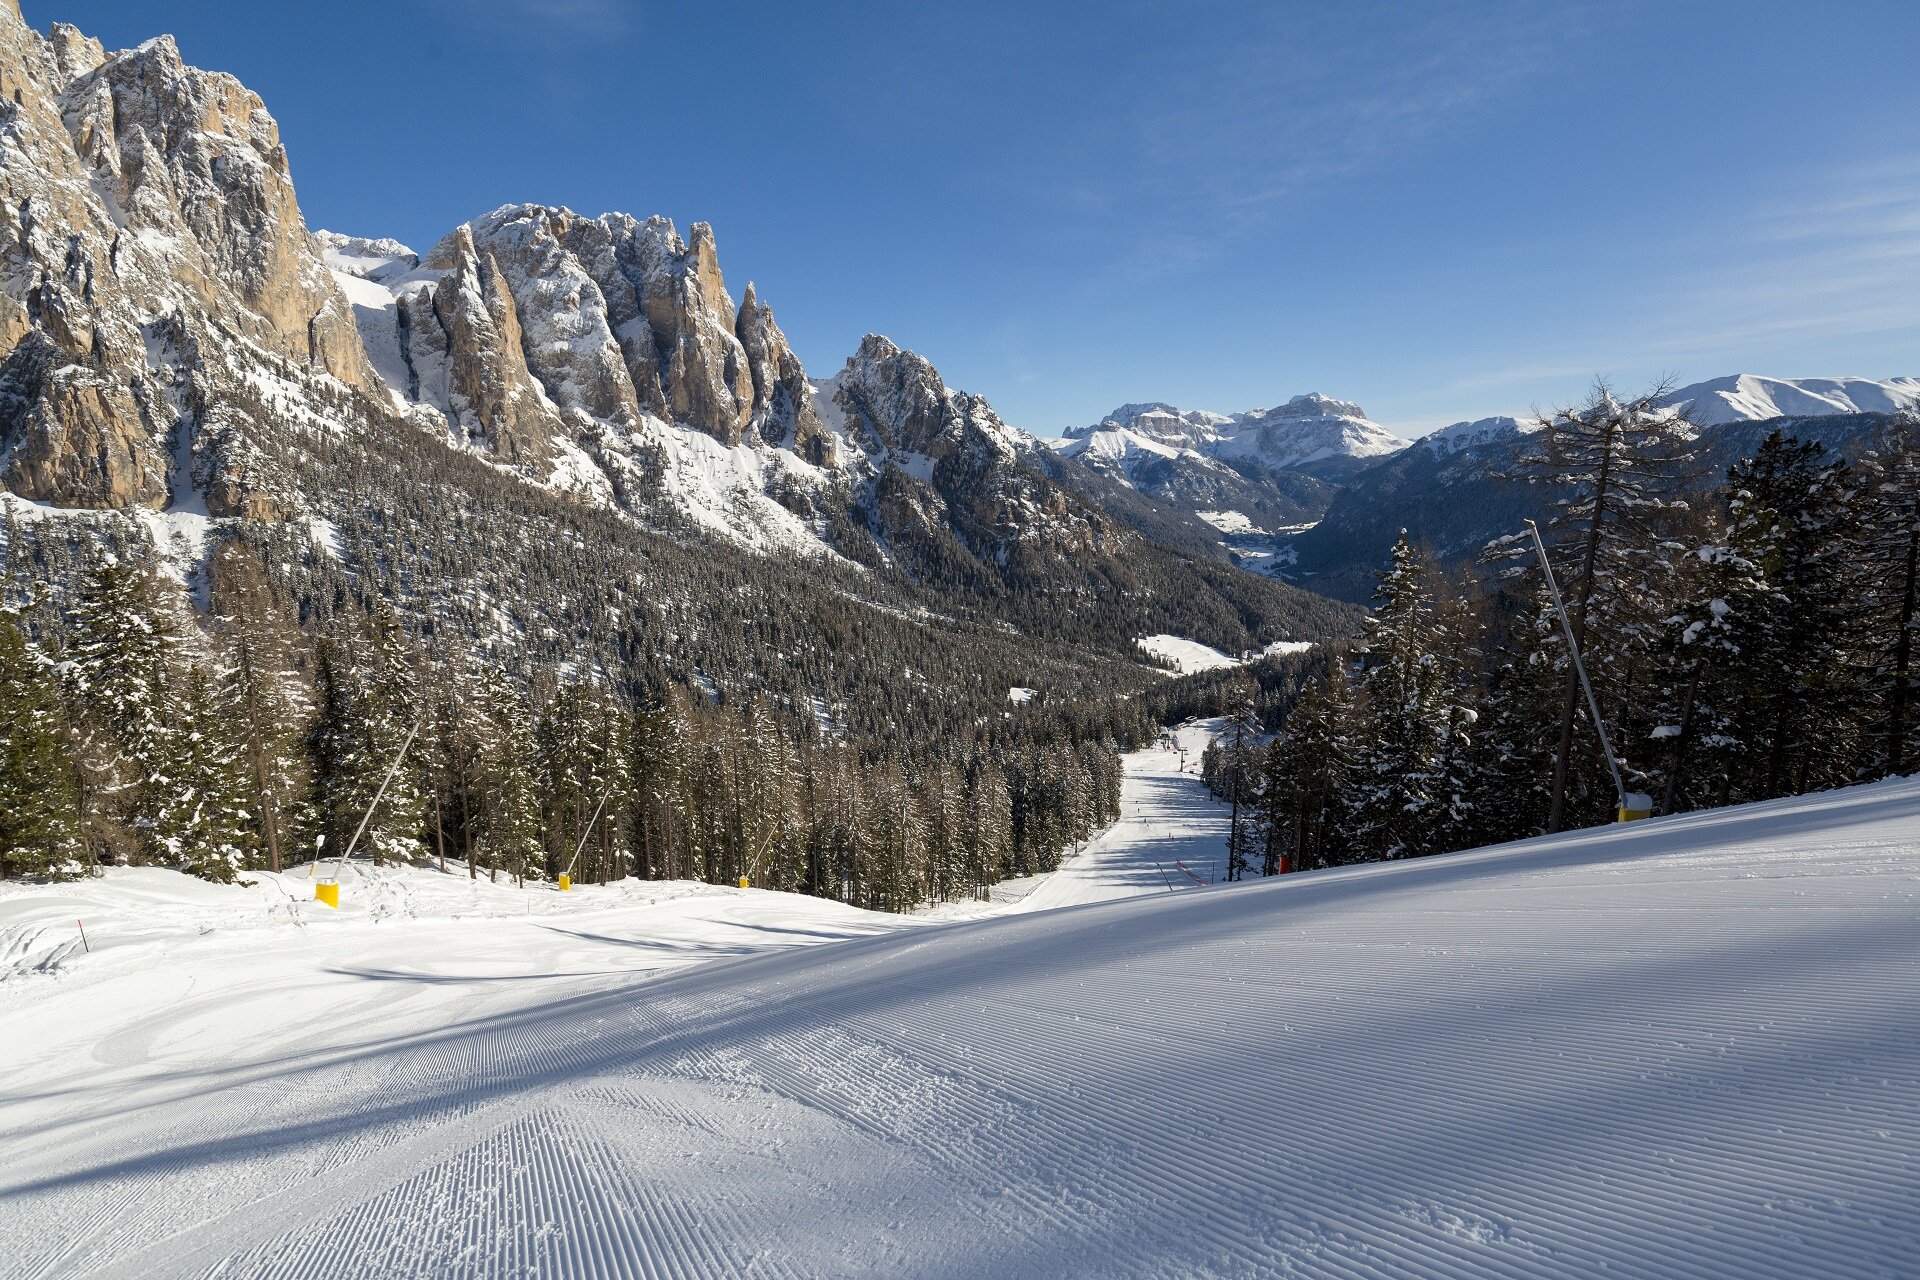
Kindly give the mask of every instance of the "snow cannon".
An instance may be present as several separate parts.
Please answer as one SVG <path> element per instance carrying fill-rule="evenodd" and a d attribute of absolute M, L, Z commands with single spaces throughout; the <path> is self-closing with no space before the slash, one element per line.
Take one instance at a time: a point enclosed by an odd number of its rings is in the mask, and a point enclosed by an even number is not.
<path fill-rule="evenodd" d="M 1649 794 L 1628 792 L 1621 795 L 1617 821 L 1622 823 L 1649 818 L 1654 804 Z"/>
<path fill-rule="evenodd" d="M 557 884 L 559 891 L 565 892 L 571 890 L 571 875 L 563 873 L 558 876 Z"/>
<path fill-rule="evenodd" d="M 339 907 L 339 893 L 340 887 L 337 882 L 320 882 L 315 884 L 315 896 L 316 900 L 336 909 Z"/>
<path fill-rule="evenodd" d="M 746 889 L 750 887 L 750 882 L 748 877 L 743 875 L 738 880 L 738 887 L 741 889 Z"/>

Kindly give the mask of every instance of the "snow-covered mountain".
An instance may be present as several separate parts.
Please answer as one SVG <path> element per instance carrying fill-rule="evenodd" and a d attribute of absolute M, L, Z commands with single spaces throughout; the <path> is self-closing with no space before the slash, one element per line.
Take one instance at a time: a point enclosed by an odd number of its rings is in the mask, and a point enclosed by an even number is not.
<path fill-rule="evenodd" d="M 1203 410 L 1185 410 L 1160 402 L 1123 405 L 1096 424 L 1068 430 L 1058 446 L 1066 455 L 1121 464 L 1144 457 L 1168 457 L 1184 454 L 1220 460 L 1245 459 L 1276 469 L 1299 469 L 1321 464 L 1339 465 L 1387 456 L 1407 447 L 1408 441 L 1367 418 L 1359 405 L 1314 393 L 1296 396 L 1277 408 L 1252 410 L 1230 415 Z"/>
<path fill-rule="evenodd" d="M 1435 458 L 1444 458 L 1460 451 L 1498 443 L 1512 443 L 1533 430 L 1533 424 L 1508 416 L 1493 416 L 1475 420 L 1458 422 L 1438 429 L 1419 439 L 1415 443 Z"/>
<path fill-rule="evenodd" d="M 1751 374 L 1741 374 L 1692 384 L 1672 392 L 1664 402 L 1688 409 L 1691 420 L 1702 426 L 1785 417 L 1812 417 L 1860 413 L 1886 413 L 1920 405 L 1920 378 L 1901 377 L 1879 380 L 1857 377 L 1783 379 Z"/>
<path fill-rule="evenodd" d="M 1317 519 L 1342 478 L 1378 459 L 1404 450 L 1409 442 L 1366 418 L 1359 405 L 1316 394 L 1299 395 L 1279 407 L 1228 414 L 1180 408 L 1161 402 L 1123 405 L 1096 424 L 1072 429 L 1053 445 L 1060 455 L 1189 516 L 1219 527 L 1223 517 L 1235 528 L 1262 537 L 1266 531 L 1299 526 Z"/>
<path fill-rule="evenodd" d="M 810 379 L 754 285 L 736 299 L 723 278 L 713 228 L 534 204 L 508 205 L 452 228 L 424 253 L 391 239 L 309 231 L 294 193 L 291 163 L 265 104 L 231 77 L 190 67 L 168 37 L 113 54 L 68 25 L 40 34 L 0 1 L 0 484 L 39 508 L 162 513 L 160 524 L 195 522 L 175 575 L 192 579 L 223 539 L 281 540 L 309 528 L 349 576 L 515 644 L 559 645 L 569 626 L 529 616 L 615 563 L 667 573 L 657 543 L 810 558 L 876 592 L 932 592 L 958 618 L 981 606 L 1057 629 L 1060 597 L 1100 611 L 1113 651 L 1131 654 L 1132 635 L 1200 626 L 1226 647 L 1252 642 L 1246 620 L 1272 618 L 1279 634 L 1307 633 L 1326 602 L 1191 563 L 1220 550 L 1148 499 L 1096 502 L 1097 477 L 1001 421 L 982 397 L 947 387 L 930 361 L 871 335 L 831 379 Z M 520 527 L 552 528 L 558 501 L 572 532 L 490 549 L 483 567 L 471 545 Z M 656 609 L 648 635 L 713 635 L 731 624 L 668 620 Z M 631 602 L 610 602 L 599 639 L 641 626 Z M 456 533 L 452 526 L 484 509 L 495 514 L 487 528 Z M 688 598 L 737 600 L 738 594 L 680 583 Z M 304 559 L 316 546 L 304 534 L 274 554 Z M 459 580 L 484 571 L 500 576 L 484 593 Z M 691 579 L 706 566 L 695 557 L 671 570 Z"/>
<path fill-rule="evenodd" d="M 1367 418 L 1358 404 L 1313 393 L 1296 396 L 1277 408 L 1237 414 L 1231 430 L 1223 431 L 1208 452 L 1219 458 L 1250 457 L 1272 468 L 1285 469 L 1368 461 L 1392 455 L 1406 448 L 1408 441 Z"/>

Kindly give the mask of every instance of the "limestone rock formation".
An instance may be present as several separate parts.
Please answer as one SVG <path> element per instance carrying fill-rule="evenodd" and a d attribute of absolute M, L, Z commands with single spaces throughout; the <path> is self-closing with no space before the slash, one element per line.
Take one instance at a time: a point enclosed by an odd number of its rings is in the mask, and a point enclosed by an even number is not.
<path fill-rule="evenodd" d="M 441 249 L 445 273 L 433 287 L 412 292 L 404 297 L 410 335 L 421 351 L 417 364 L 430 351 L 440 358 L 448 413 L 471 441 L 507 463 L 537 468 L 549 462 L 562 427 L 559 415 L 528 368 L 518 310 L 493 254 L 478 252 L 468 228 L 462 226 Z"/>
<path fill-rule="evenodd" d="M 751 425 L 765 443 L 790 449 L 816 466 L 833 467 L 837 456 L 831 436 L 815 408 L 807 374 L 774 319 L 771 308 L 759 299 L 750 282 L 740 305 L 735 333 L 744 351 L 753 386 Z"/>
<path fill-rule="evenodd" d="M 189 69 L 168 37 L 114 54 L 65 24 L 42 37 L 8 4 L 0 6 L 0 297 L 0 460 L 9 489 L 58 505 L 162 507 L 195 476 L 175 475 L 175 457 L 199 459 L 204 437 L 197 416 L 207 405 L 232 403 L 216 384 L 253 365 L 274 367 L 276 379 L 320 374 L 362 390 L 376 385 L 350 314 L 300 216 L 277 126 L 260 101 L 230 77 Z M 202 467 L 198 480 L 237 481 Z"/>

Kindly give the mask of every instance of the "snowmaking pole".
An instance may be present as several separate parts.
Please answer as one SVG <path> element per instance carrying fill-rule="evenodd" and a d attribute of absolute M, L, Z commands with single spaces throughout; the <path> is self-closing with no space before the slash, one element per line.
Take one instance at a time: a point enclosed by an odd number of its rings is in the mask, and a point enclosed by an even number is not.
<path fill-rule="evenodd" d="M 591 817 L 585 827 L 568 864 L 559 875 L 557 883 L 559 891 L 571 891 L 571 873 L 595 827 L 614 789 L 611 783 L 602 796 Z"/>
<path fill-rule="evenodd" d="M 387 789 L 396 775 L 421 726 L 421 721 L 417 719 L 383 778 L 353 837 L 344 847 L 336 864 L 335 881 L 331 884 L 321 883 L 316 885 L 316 897 L 332 906 L 338 907 L 339 877 L 359 840 L 364 834 Z"/>
<path fill-rule="evenodd" d="M 1642 793 L 1627 793 L 1619 763 L 1615 755 L 1556 581 L 1540 532 L 1535 521 L 1529 518 L 1525 521 L 1539 560 L 1582 689 L 1614 783 L 1618 800 L 1617 821 L 1624 822 L 1647 817 L 1651 808 L 1651 798 Z"/>

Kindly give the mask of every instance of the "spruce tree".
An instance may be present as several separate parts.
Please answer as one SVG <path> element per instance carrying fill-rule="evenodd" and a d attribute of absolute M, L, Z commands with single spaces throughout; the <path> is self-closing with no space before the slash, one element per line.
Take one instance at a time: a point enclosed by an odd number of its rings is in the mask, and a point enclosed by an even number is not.
<path fill-rule="evenodd" d="M 1448 696 L 1455 691 L 1442 650 L 1446 637 L 1436 617 L 1433 592 L 1423 565 L 1403 530 L 1376 588 L 1374 609 L 1365 626 L 1367 665 L 1364 689 L 1364 739 L 1352 776 L 1352 837 L 1358 853 L 1365 858 L 1401 858 L 1432 851 L 1440 842 L 1439 825 L 1451 821 L 1434 772 L 1444 750 L 1453 751 L 1450 735 L 1465 732 Z"/>
<path fill-rule="evenodd" d="M 1284 799 L 1276 803 L 1277 812 L 1287 826 L 1286 846 L 1292 850 L 1298 869 L 1311 869 L 1360 860 L 1352 842 L 1351 790 L 1360 750 L 1358 715 L 1345 653 L 1335 652 L 1322 676 L 1305 690 L 1270 751 L 1278 756 L 1271 768 L 1289 781 Z"/>
<path fill-rule="evenodd" d="M 158 607 L 157 588 L 150 570 L 116 557 L 105 557 L 90 567 L 73 607 L 70 625 L 72 638 L 65 665 L 82 785 L 83 814 L 90 843 L 109 861 L 165 861 L 177 856 L 171 840 L 184 797 L 178 769 L 182 756 L 175 740 L 184 722 L 175 669 L 178 642 Z"/>
<path fill-rule="evenodd" d="M 418 757 L 408 745 L 418 714 L 417 673 L 411 648 L 389 611 L 382 608 L 372 618 L 372 635 L 322 641 L 315 664 L 321 688 L 317 741 L 321 811 L 328 849 L 345 850 L 363 821 L 366 827 L 356 850 L 377 862 L 414 859 L 423 853 L 421 839 L 426 829 L 426 801 Z"/>
<path fill-rule="evenodd" d="M 165 812 L 165 828 L 158 833 L 158 843 L 190 874 L 226 884 L 254 863 L 257 846 L 256 826 L 251 808 L 251 786 L 244 748 L 234 730 L 241 714 L 235 697 L 221 694 L 205 672 L 196 667 L 186 671 L 180 703 L 184 721 L 169 741 L 175 754 L 169 774 L 178 780 L 176 796 Z"/>
<path fill-rule="evenodd" d="M 210 599 L 223 667 L 218 677 L 232 713 L 231 726 L 243 751 L 248 803 L 268 871 L 279 872 L 290 854 L 304 843 L 313 780 L 306 745 L 312 731 L 314 704 L 306 673 L 307 655 L 304 638 L 283 612 L 259 560 L 236 543 L 217 554 Z"/>
<path fill-rule="evenodd" d="M 0 879 L 25 875 L 64 877 L 79 873 L 85 853 L 82 837 L 79 780 L 70 758 L 57 674 L 51 661 L 25 636 L 14 617 L 0 612 Z"/>

